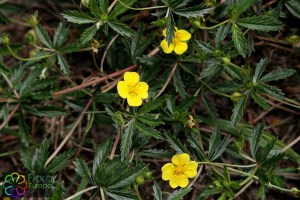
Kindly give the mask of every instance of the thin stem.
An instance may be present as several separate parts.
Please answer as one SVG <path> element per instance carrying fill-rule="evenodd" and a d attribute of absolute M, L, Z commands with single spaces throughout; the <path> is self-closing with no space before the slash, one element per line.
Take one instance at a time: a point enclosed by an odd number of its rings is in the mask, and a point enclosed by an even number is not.
<path fill-rule="evenodd" d="M 69 197 L 64 200 L 71 200 L 76 197 L 82 194 L 91 190 L 93 190 L 99 187 L 97 186 L 92 186 L 90 187 L 80 191 Z"/>
<path fill-rule="evenodd" d="M 103 188 L 100 188 L 101 200 L 105 200 L 105 196 Z"/>
<path fill-rule="evenodd" d="M 11 112 L 8 116 L 3 122 L 0 126 L 0 130 L 2 130 L 9 121 L 19 108 L 20 104 L 17 104 L 17 105 Z"/>
<path fill-rule="evenodd" d="M 32 26 L 24 22 L 22 22 L 18 20 L 11 18 L 9 18 L 9 21 L 16 24 L 27 27 L 32 27 Z"/>
<path fill-rule="evenodd" d="M 73 126 L 70 131 L 60 144 L 57 148 L 47 160 L 44 166 L 46 167 L 55 157 L 59 152 L 62 148 L 72 135 L 75 130 L 79 124 L 82 120 L 83 116 L 84 116 L 86 111 L 87 111 L 94 99 L 92 98 L 91 98 L 84 109 L 81 113 L 80 115 Z"/>
<path fill-rule="evenodd" d="M 8 84 L 11 89 L 13 90 L 14 94 L 18 100 L 19 98 L 20 100 L 20 95 L 19 94 L 14 88 L 12 83 L 5 74 L 1 72 L 1 74 L 4 78 Z"/>
<path fill-rule="evenodd" d="M 111 5 L 110 5 L 108 9 L 108 13 L 110 13 L 110 12 L 115 5 L 118 1 L 119 0 L 114 0 Z"/>
<path fill-rule="evenodd" d="M 115 135 L 115 140 L 113 145 L 111 153 L 109 157 L 110 160 L 112 160 L 114 156 L 115 152 L 117 148 L 117 146 L 119 142 L 121 135 L 122 129 L 123 131 L 123 126 L 121 126 L 116 136 Z"/>
<path fill-rule="evenodd" d="M 210 27 L 207 27 L 201 26 L 200 29 L 209 30 L 215 29 L 216 28 L 230 21 L 228 20 L 230 19 L 226 20 L 215 25 Z"/>
<path fill-rule="evenodd" d="M 258 168 L 258 167 L 257 165 L 253 171 L 250 176 L 248 176 L 245 180 L 240 183 L 240 186 L 242 186 L 249 182 L 249 181 L 253 179 L 253 177 L 256 172 Z"/>
<path fill-rule="evenodd" d="M 296 108 L 300 109 L 300 103 L 287 98 L 286 98 L 283 100 L 281 100 L 266 94 L 266 96 L 270 97 L 270 98 L 282 103 L 290 106 Z M 284 101 L 285 100 L 287 101 Z"/>
<path fill-rule="evenodd" d="M 243 168 L 249 168 L 257 166 L 257 164 L 245 165 L 238 165 L 223 163 L 206 162 L 205 162 L 198 162 L 199 164 L 206 165 L 218 166 L 221 167 L 226 166 L 230 167 Z"/>
<path fill-rule="evenodd" d="M 176 70 L 178 63 L 175 63 L 175 64 L 169 75 L 169 76 L 166 81 L 162 88 L 154 98 L 155 99 L 161 95 L 164 91 L 168 85 Z"/>
<path fill-rule="evenodd" d="M 108 51 L 111 46 L 118 37 L 120 35 L 118 34 L 114 36 L 109 43 L 106 48 L 103 54 L 103 56 L 101 60 L 100 69 L 102 71 L 103 71 L 103 67 L 104 61 L 106 57 Z"/>
<path fill-rule="evenodd" d="M 135 183 L 134 188 L 137 194 L 138 199 L 141 200 L 142 200 L 142 199 L 139 192 L 138 187 L 137 183 L 136 185 Z"/>
<path fill-rule="evenodd" d="M 250 180 L 248 183 L 235 194 L 235 198 L 244 192 L 253 182 L 253 180 Z"/>
<path fill-rule="evenodd" d="M 299 136 L 295 139 L 285 147 L 280 151 L 283 152 L 284 152 L 291 148 L 293 146 L 300 141 L 300 136 Z"/>
<path fill-rule="evenodd" d="M 202 84 L 213 92 L 222 96 L 229 98 L 231 98 L 231 96 L 220 92 L 210 87 L 210 86 L 200 79 L 199 80 Z"/>
<path fill-rule="evenodd" d="M 19 60 L 24 61 L 30 61 L 37 60 L 50 57 L 54 55 L 55 54 L 48 54 L 38 57 L 28 58 L 24 58 L 20 57 L 16 54 L 14 52 L 8 44 L 7 47 L 12 56 Z"/>
<path fill-rule="evenodd" d="M 141 10 L 139 11 L 146 10 L 157 9 L 161 8 L 165 8 L 168 6 L 157 6 L 142 8 L 137 8 L 131 7 L 127 5 L 120 0 L 118 0 L 120 4 L 121 4 L 125 7 L 132 10 Z"/>

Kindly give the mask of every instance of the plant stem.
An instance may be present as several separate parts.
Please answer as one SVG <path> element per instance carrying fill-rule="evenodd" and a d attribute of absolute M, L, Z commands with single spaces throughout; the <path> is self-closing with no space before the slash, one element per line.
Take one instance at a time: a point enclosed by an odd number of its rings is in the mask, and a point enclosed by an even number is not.
<path fill-rule="evenodd" d="M 154 98 L 155 99 L 159 97 L 164 91 L 168 85 L 176 70 L 178 63 L 175 63 L 175 64 L 170 73 L 169 76 L 166 81 L 162 88 Z"/>
<path fill-rule="evenodd" d="M 9 45 L 5 46 L 7 47 L 12 56 L 19 60 L 24 61 L 30 61 L 37 60 L 50 57 L 54 55 L 55 54 L 48 54 L 38 57 L 28 58 L 24 58 L 20 57 L 14 53 L 14 52 Z"/>
<path fill-rule="evenodd" d="M 123 130 L 123 126 L 121 126 L 116 136 L 115 135 L 115 140 L 113 145 L 111 153 L 109 157 L 110 160 L 112 160 L 114 156 L 115 152 L 117 148 L 118 143 L 120 139 L 122 130 Z"/>
<path fill-rule="evenodd" d="M 229 98 L 231 98 L 231 96 L 220 92 L 210 87 L 210 86 L 200 79 L 199 80 L 202 84 L 213 92 L 222 96 Z"/>
<path fill-rule="evenodd" d="M 2 130 L 9 121 L 19 108 L 20 104 L 17 104 L 16 106 L 11 112 L 8 116 L 3 122 L 0 126 L 0 130 Z"/>
<path fill-rule="evenodd" d="M 11 89 L 13 90 L 14 94 L 18 100 L 19 98 L 20 100 L 20 95 L 19 94 L 14 88 L 12 83 L 5 74 L 1 72 L 1 74 L 8 84 Z"/>
<path fill-rule="evenodd" d="M 165 8 L 168 6 L 157 6 L 149 7 L 141 8 L 137 8 L 131 7 L 127 5 L 120 0 L 117 1 L 125 7 L 132 10 L 141 10 L 139 11 L 146 10 L 157 9 L 161 8 Z"/>
<path fill-rule="evenodd" d="M 281 148 L 281 152 L 284 152 L 291 148 L 293 146 L 300 141 L 300 136 L 299 136 L 290 143 L 282 149 Z"/>
<path fill-rule="evenodd" d="M 230 167 L 243 168 L 249 168 L 257 166 L 257 164 L 245 165 L 238 165 L 223 163 L 206 162 L 205 162 L 198 162 L 198 164 L 207 165 L 209 165 L 221 167 L 226 166 Z"/>
<path fill-rule="evenodd" d="M 69 197 L 64 200 L 71 200 L 76 197 L 82 194 L 91 190 L 93 190 L 99 187 L 97 186 L 92 186 L 90 187 L 80 191 Z"/>
<path fill-rule="evenodd" d="M 240 186 L 242 186 L 249 182 L 249 181 L 253 179 L 253 177 L 256 172 L 258 168 L 258 167 L 257 165 L 253 171 L 250 176 L 248 176 L 245 180 L 240 183 Z"/>
<path fill-rule="evenodd" d="M 250 180 L 248 183 L 235 194 L 235 198 L 244 192 L 253 182 L 253 180 Z"/>
<path fill-rule="evenodd" d="M 69 139 L 70 138 L 77 127 L 82 120 L 82 119 L 85 114 L 85 113 L 88 109 L 92 103 L 94 99 L 92 98 L 91 98 L 78 118 L 73 126 L 69 132 L 57 148 L 47 160 L 44 166 L 45 167 L 50 163 L 62 148 L 64 145 Z"/>
<path fill-rule="evenodd" d="M 103 188 L 100 188 L 101 200 L 105 200 L 105 196 Z"/>
<path fill-rule="evenodd" d="M 137 194 L 139 200 L 143 200 L 142 199 L 139 192 L 138 187 L 137 183 L 136 185 L 135 183 L 134 188 Z"/>
<path fill-rule="evenodd" d="M 215 29 L 216 28 L 230 21 L 228 20 L 230 19 L 226 20 L 215 25 L 210 27 L 207 27 L 201 26 L 200 29 L 209 30 Z"/>

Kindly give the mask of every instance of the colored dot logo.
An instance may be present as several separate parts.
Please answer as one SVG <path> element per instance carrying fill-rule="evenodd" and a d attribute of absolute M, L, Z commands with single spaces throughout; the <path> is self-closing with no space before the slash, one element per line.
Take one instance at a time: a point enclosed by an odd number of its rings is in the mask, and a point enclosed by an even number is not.
<path fill-rule="evenodd" d="M 6 195 L 11 197 L 14 198 L 18 198 L 23 196 L 24 195 L 25 195 L 27 187 L 28 187 L 28 183 L 26 180 L 24 175 L 21 175 L 16 172 L 13 172 L 13 173 L 6 175 L 3 184 L 4 191 Z"/>

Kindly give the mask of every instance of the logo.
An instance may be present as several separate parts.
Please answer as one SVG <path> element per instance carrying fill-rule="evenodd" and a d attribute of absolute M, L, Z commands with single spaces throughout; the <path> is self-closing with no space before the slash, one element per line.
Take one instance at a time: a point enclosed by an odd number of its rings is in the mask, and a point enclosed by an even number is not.
<path fill-rule="evenodd" d="M 3 186 L 5 194 L 12 197 L 13 198 L 18 198 L 23 196 L 24 195 L 25 195 L 28 184 L 24 175 L 21 175 L 16 172 L 13 172 L 13 173 L 6 175 L 3 184 Z"/>

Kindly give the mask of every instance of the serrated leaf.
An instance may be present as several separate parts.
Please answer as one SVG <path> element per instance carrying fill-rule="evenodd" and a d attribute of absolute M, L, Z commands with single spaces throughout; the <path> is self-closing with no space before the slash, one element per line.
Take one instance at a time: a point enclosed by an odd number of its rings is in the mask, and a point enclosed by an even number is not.
<path fill-rule="evenodd" d="M 87 163 L 84 160 L 80 159 L 76 158 L 76 159 L 73 163 L 75 167 L 75 172 L 80 176 L 83 178 L 84 178 L 91 181 L 92 180 L 91 177 Z"/>
<path fill-rule="evenodd" d="M 189 187 L 186 188 L 177 190 L 176 190 L 168 196 L 167 200 L 180 200 L 193 189 Z"/>
<path fill-rule="evenodd" d="M 135 129 L 134 128 L 133 124 L 131 124 L 125 128 L 124 132 L 121 137 L 121 154 L 122 158 L 125 158 L 128 154 L 132 145 L 132 139 L 134 132 Z"/>
<path fill-rule="evenodd" d="M 240 26 L 253 30 L 264 31 L 266 32 L 271 31 L 276 31 L 282 28 L 283 25 L 282 22 L 281 22 L 276 19 L 266 15 L 261 15 L 259 16 L 254 16 L 248 17 L 241 19 L 237 20 L 236 23 L 237 24 Z"/>
<path fill-rule="evenodd" d="M 66 60 L 65 59 L 62 55 L 58 54 L 57 57 L 58 63 L 60 67 L 61 71 L 62 70 L 64 74 L 68 76 L 70 73 L 70 67 Z"/>
<path fill-rule="evenodd" d="M 229 1 L 229 14 L 231 19 L 236 19 L 252 5 L 254 0 L 231 0 L 233 1 Z"/>
<path fill-rule="evenodd" d="M 230 24 L 225 24 L 227 25 L 223 25 L 218 28 L 215 36 L 215 42 L 218 48 L 219 47 L 221 46 L 221 42 L 225 39 L 228 34 L 230 30 Z"/>
<path fill-rule="evenodd" d="M 36 173 L 40 173 L 44 171 L 44 164 L 45 164 L 48 157 L 49 152 L 48 151 L 52 140 L 48 139 L 44 141 L 43 141 L 41 145 L 37 148 L 36 147 L 35 152 L 32 158 L 31 163 L 31 170 Z"/>
<path fill-rule="evenodd" d="M 185 153 L 189 152 L 187 150 L 180 141 L 180 140 L 170 133 L 169 132 L 165 132 L 165 136 L 167 141 L 171 146 L 173 149 L 179 153 Z"/>
<path fill-rule="evenodd" d="M 128 169 L 125 173 L 121 174 L 115 182 L 115 183 L 109 186 L 108 189 L 115 189 L 120 188 L 133 183 L 135 181 L 136 177 L 141 175 L 145 172 L 145 168 L 143 166 L 139 166 L 133 169 Z"/>
<path fill-rule="evenodd" d="M 290 12 L 296 17 L 300 18 L 300 2 L 297 0 L 289 0 L 285 2 L 285 5 Z"/>
<path fill-rule="evenodd" d="M 232 126 L 235 126 L 240 120 L 243 114 L 245 107 L 246 107 L 249 93 L 248 92 L 242 96 L 234 107 L 233 112 L 233 114 L 231 116 L 231 122 Z"/>
<path fill-rule="evenodd" d="M 175 23 L 172 12 L 169 12 L 167 18 L 166 36 L 166 40 L 169 46 L 173 41 L 174 36 L 175 38 Z"/>
<path fill-rule="evenodd" d="M 129 28 L 126 24 L 120 22 L 114 21 L 109 21 L 107 22 L 110 27 L 115 31 L 123 36 L 131 37 L 134 33 L 134 31 Z"/>
<path fill-rule="evenodd" d="M 96 18 L 100 19 L 102 14 L 105 14 L 102 12 L 104 9 L 105 8 L 101 8 L 99 4 L 99 0 L 89 0 L 88 8 L 89 8 L 91 12 Z"/>
<path fill-rule="evenodd" d="M 228 136 L 226 136 L 222 139 L 219 129 L 215 129 L 211 135 L 211 136 L 209 140 L 209 144 L 208 159 L 211 161 L 215 160 L 219 157 L 220 157 L 223 152 L 225 152 L 226 148 L 230 142 L 230 137 Z"/>
<path fill-rule="evenodd" d="M 219 116 L 216 108 L 212 102 L 212 101 L 209 100 L 203 92 L 201 95 L 201 99 L 206 111 L 210 116 L 210 117 L 214 118 Z"/>
<path fill-rule="evenodd" d="M 153 186 L 152 187 L 153 191 L 153 195 L 155 199 L 156 200 L 163 200 L 162 197 L 162 193 L 160 188 L 158 184 L 156 183 L 158 182 L 154 182 Z"/>
<path fill-rule="evenodd" d="M 173 13 L 177 14 L 177 15 L 189 18 L 190 17 L 201 17 L 213 10 L 213 8 L 209 8 L 206 6 L 202 4 L 191 7 L 176 9 L 173 10 Z"/>
<path fill-rule="evenodd" d="M 46 172 L 49 173 L 55 173 L 59 171 L 65 167 L 69 159 L 75 154 L 75 150 L 73 149 L 74 150 L 69 150 L 66 152 L 60 154 L 55 157 L 46 168 Z"/>
<path fill-rule="evenodd" d="M 169 157 L 173 155 L 173 153 L 163 150 L 151 149 L 147 149 L 149 150 L 141 150 L 137 153 L 141 156 L 143 156 L 153 158 L 164 158 Z"/>
<path fill-rule="evenodd" d="M 255 91 L 251 91 L 251 96 L 256 103 L 265 110 L 268 110 L 270 107 L 268 103 L 256 92 Z"/>
<path fill-rule="evenodd" d="M 52 117 L 67 116 L 65 115 L 69 114 L 66 110 L 60 107 L 54 106 L 45 106 L 36 108 L 29 106 L 25 106 L 24 104 L 24 108 L 30 113 L 36 115 L 40 117 Z"/>
<path fill-rule="evenodd" d="M 202 146 L 199 145 L 201 144 L 199 144 L 197 136 L 193 135 L 194 134 L 191 134 L 187 135 L 188 140 L 187 141 L 189 142 L 191 146 L 195 151 L 195 155 L 198 160 L 199 161 L 203 161 L 208 160 L 205 158 L 207 158 L 204 151 Z"/>
<path fill-rule="evenodd" d="M 92 171 L 93 176 L 95 176 L 96 171 L 99 166 L 106 160 L 111 150 L 112 145 L 112 141 L 113 141 L 111 137 L 107 139 L 101 144 L 97 148 L 93 162 L 93 166 Z"/>
<path fill-rule="evenodd" d="M 292 69 L 279 69 L 277 70 L 271 71 L 271 72 L 265 75 L 258 80 L 261 82 L 275 81 L 277 80 L 284 79 L 288 77 L 293 75 L 296 71 Z"/>
<path fill-rule="evenodd" d="M 269 95 L 276 98 L 280 100 L 283 100 L 284 99 L 284 95 L 286 95 L 282 92 L 283 91 L 273 86 L 268 85 L 263 83 L 259 83 L 259 85 L 255 87 L 261 92 L 261 93 Z"/>
<path fill-rule="evenodd" d="M 63 194 L 62 191 L 62 184 L 57 184 L 55 188 L 51 194 L 50 200 L 59 200 L 63 199 L 62 194 Z"/>
<path fill-rule="evenodd" d="M 246 57 L 247 47 L 247 41 L 244 35 L 237 25 L 236 24 L 232 24 L 231 33 L 232 31 L 232 36 L 234 44 L 234 45 L 236 48 L 239 54 L 243 56 L 244 58 Z"/>
<path fill-rule="evenodd" d="M 188 94 L 187 93 L 185 90 L 185 86 L 181 78 L 179 70 L 176 70 L 173 77 L 173 81 L 175 88 L 176 92 L 180 93 L 179 94 L 183 99 L 187 97 Z"/>
<path fill-rule="evenodd" d="M 74 10 L 70 10 L 68 11 L 64 11 L 66 12 L 62 13 L 63 17 L 67 19 L 67 21 L 78 24 L 83 24 L 96 23 L 97 21 L 98 20 L 85 13 Z"/>
<path fill-rule="evenodd" d="M 273 148 L 277 141 L 277 138 L 273 138 L 265 147 L 260 147 L 256 152 L 255 157 L 256 161 L 261 162 L 265 161 L 267 158 L 269 154 Z"/>
<path fill-rule="evenodd" d="M 109 196 L 115 200 L 136 200 L 136 195 L 135 195 L 128 191 L 116 190 L 106 190 L 105 193 Z"/>
<path fill-rule="evenodd" d="M 153 127 L 163 124 L 165 124 L 164 122 L 158 119 L 155 119 L 154 116 L 148 115 L 141 115 L 143 116 L 138 116 L 137 119 L 138 120 L 145 124 L 146 124 Z"/>
<path fill-rule="evenodd" d="M 165 95 L 165 96 L 160 97 L 153 100 L 149 101 L 141 107 L 139 111 L 138 112 L 139 115 L 141 115 L 145 113 L 148 113 L 156 109 L 162 105 L 164 103 L 168 96 Z"/>
<path fill-rule="evenodd" d="M 265 58 L 266 59 L 261 59 L 259 63 L 258 62 L 255 69 L 255 73 L 253 78 L 253 82 L 257 82 L 257 80 L 261 78 L 262 75 L 265 70 L 267 63 L 267 59 Z"/>
<path fill-rule="evenodd" d="M 122 14 L 128 10 L 128 7 L 132 6 L 137 0 L 122 0 L 123 5 L 118 1 L 111 12 L 110 11 L 109 18 L 112 19 L 113 19 L 117 17 Z M 123 4 L 127 5 L 127 6 L 126 8 Z"/>
<path fill-rule="evenodd" d="M 150 127 L 138 122 L 137 120 L 134 124 L 134 127 L 138 129 L 141 133 L 150 137 L 153 137 L 157 139 L 161 139 L 162 137 L 161 138 L 161 133 L 157 130 L 152 127 Z"/>
<path fill-rule="evenodd" d="M 27 78 L 26 79 L 21 86 L 20 90 L 19 92 L 21 97 L 22 97 L 26 95 L 31 92 L 31 89 L 32 85 L 36 84 L 37 80 L 41 73 L 43 69 L 43 67 L 42 66 L 38 66 L 32 70 L 31 71 Z"/>
<path fill-rule="evenodd" d="M 214 61 L 213 62 L 208 64 L 202 71 L 200 75 L 200 78 L 203 79 L 208 77 L 208 79 L 219 73 L 222 69 L 222 65 L 221 67 L 218 62 L 216 60 Z"/>
<path fill-rule="evenodd" d="M 60 48 L 66 41 L 68 38 L 68 30 L 69 29 L 65 28 L 64 24 L 60 22 L 55 32 L 53 40 L 53 44 L 56 49 Z"/>
<path fill-rule="evenodd" d="M 90 41 L 95 35 L 97 31 L 97 27 L 98 26 L 94 25 L 90 27 L 85 30 L 81 35 L 79 40 L 81 44 L 84 44 Z"/>
<path fill-rule="evenodd" d="M 192 40 L 193 42 L 193 46 L 201 52 L 202 51 L 207 54 L 213 54 L 215 50 L 214 51 L 214 47 L 212 47 L 210 43 L 208 43 L 198 40 Z"/>
<path fill-rule="evenodd" d="M 42 44 L 43 44 L 47 47 L 52 49 L 53 45 L 50 39 L 50 37 L 47 31 L 39 24 L 35 26 L 35 31 L 39 40 L 40 40 Z"/>
<path fill-rule="evenodd" d="M 254 127 L 253 132 L 253 134 L 251 136 L 249 140 L 250 145 L 250 149 L 251 155 L 254 159 L 256 154 L 257 154 L 257 150 L 262 139 L 262 135 L 264 127 L 263 128 L 263 124 L 259 123 Z"/>

